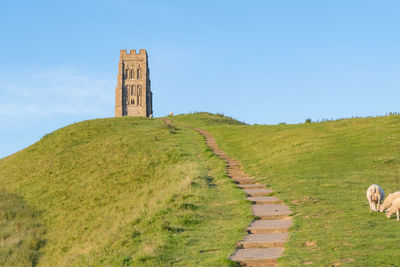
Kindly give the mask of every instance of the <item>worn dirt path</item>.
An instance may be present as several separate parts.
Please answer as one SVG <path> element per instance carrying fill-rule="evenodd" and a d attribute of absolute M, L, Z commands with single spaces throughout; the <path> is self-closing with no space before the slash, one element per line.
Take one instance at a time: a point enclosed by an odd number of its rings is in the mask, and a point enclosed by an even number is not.
<path fill-rule="evenodd" d="M 271 189 L 267 189 L 263 184 L 258 183 L 251 177 L 241 171 L 240 163 L 227 155 L 220 149 L 219 149 L 215 140 L 206 130 L 193 128 L 198 132 L 204 136 L 207 144 L 212 150 L 217 155 L 227 163 L 226 172 L 229 177 L 238 184 L 238 187 L 242 189 L 247 195 L 247 199 L 253 203 L 252 210 L 253 215 L 258 218 L 250 224 L 247 229 L 248 233 L 243 240 L 237 243 L 237 249 L 230 257 L 231 260 L 239 262 L 241 266 L 265 267 L 270 266 L 277 266 L 277 259 L 282 255 L 285 244 L 288 239 L 288 230 L 292 223 L 290 215 L 291 212 L 288 206 L 284 204 L 276 196 L 269 196 L 274 193 Z M 169 119 L 162 119 L 168 124 L 173 125 Z"/>

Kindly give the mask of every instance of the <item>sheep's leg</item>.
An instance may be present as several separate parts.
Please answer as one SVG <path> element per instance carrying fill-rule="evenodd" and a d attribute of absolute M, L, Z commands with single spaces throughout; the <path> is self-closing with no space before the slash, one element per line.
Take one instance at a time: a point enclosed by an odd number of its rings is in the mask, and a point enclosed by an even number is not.
<path fill-rule="evenodd" d="M 375 210 L 379 212 L 380 209 L 381 197 L 378 198 L 377 206 L 377 210 Z"/>
<path fill-rule="evenodd" d="M 371 199 L 369 199 L 370 212 L 372 212 L 373 208 Z"/>
<path fill-rule="evenodd" d="M 397 221 L 399 221 L 399 210 L 397 210 L 396 213 L 397 217 Z"/>

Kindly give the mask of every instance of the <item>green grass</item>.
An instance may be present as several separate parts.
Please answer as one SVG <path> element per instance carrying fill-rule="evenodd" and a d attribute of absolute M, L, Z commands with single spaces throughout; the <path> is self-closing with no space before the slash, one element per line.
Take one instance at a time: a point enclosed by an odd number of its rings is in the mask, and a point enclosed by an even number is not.
<path fill-rule="evenodd" d="M 44 243 L 44 236 L 45 230 L 41 222 L 40 214 L 29 206 L 26 203 L 22 198 L 14 194 L 11 194 L 0 190 L 0 263 L 5 266 L 35 266 L 39 258 L 39 249 Z"/>
<path fill-rule="evenodd" d="M 292 125 L 236 125 L 224 122 L 224 118 L 206 113 L 173 117 L 173 122 L 178 125 L 204 128 L 214 136 L 221 148 L 231 156 L 241 161 L 246 172 L 255 176 L 257 180 L 272 187 L 280 198 L 290 205 L 293 212 L 294 225 L 290 230 L 290 238 L 283 256 L 278 262 L 283 266 L 297 266 L 307 262 L 312 262 L 312 266 L 329 266 L 334 263 L 357 266 L 380 266 L 397 265 L 400 261 L 400 244 L 398 240 L 400 233 L 400 224 L 393 219 L 388 219 L 381 213 L 370 213 L 365 193 L 370 184 L 377 183 L 388 193 L 400 190 L 400 116 L 348 119 L 333 121 Z"/>
<path fill-rule="evenodd" d="M 233 264 L 226 259 L 234 251 L 235 243 L 243 237 L 245 228 L 251 220 L 250 207 L 243 194 L 224 174 L 224 163 L 207 148 L 202 137 L 191 129 L 169 127 L 159 119 L 131 118 L 114 118 L 88 121 L 71 125 L 49 134 L 33 145 L 0 161 L 0 183 L 11 199 L 15 197 L 30 209 L 37 211 L 38 216 L 20 217 L 23 222 L 37 221 L 41 229 L 46 229 L 44 245 L 40 248 L 38 266 L 228 266 Z M 28 255 L 30 248 L 12 249 L 15 254 Z"/>
<path fill-rule="evenodd" d="M 1 205 L 5 213 L 0 213 L 2 241 L 0 265 L 15 265 L 6 254 L 20 260 L 21 265 L 65 266 L 228 266 L 233 264 L 226 259 L 233 252 L 235 243 L 243 237 L 245 228 L 251 220 L 250 207 L 243 194 L 224 174 L 224 163 L 205 146 L 203 138 L 189 127 L 196 127 L 208 130 L 216 139 L 221 148 L 231 156 L 241 161 L 246 172 L 255 176 L 257 180 L 272 187 L 278 196 L 291 206 L 295 225 L 290 230 L 290 238 L 283 257 L 278 262 L 283 266 L 297 266 L 309 261 L 315 266 L 329 266 L 335 263 L 357 266 L 384 266 L 400 262 L 399 225 L 394 218 L 388 219 L 381 213 L 370 213 L 364 192 L 370 184 L 377 183 L 388 193 L 400 189 L 400 116 L 351 119 L 293 125 L 247 125 L 221 115 L 197 114 L 175 116 L 170 118 L 178 127 L 168 126 L 159 119 L 122 118 L 87 121 L 71 125 L 47 135 L 35 144 L 9 157 L 0 160 Z"/>

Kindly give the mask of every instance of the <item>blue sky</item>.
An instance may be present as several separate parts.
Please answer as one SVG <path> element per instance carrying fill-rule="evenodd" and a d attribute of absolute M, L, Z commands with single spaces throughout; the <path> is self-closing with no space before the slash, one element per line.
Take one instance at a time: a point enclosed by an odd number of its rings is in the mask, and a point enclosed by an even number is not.
<path fill-rule="evenodd" d="M 71 123 L 94 118 L 112 117 L 114 110 L 114 93 L 120 49 L 147 49 L 154 97 L 154 116 L 163 116 L 172 111 L 176 114 L 200 111 L 219 112 L 249 123 L 267 124 L 304 122 L 307 117 L 313 120 L 360 116 L 375 116 L 399 110 L 400 86 L 400 15 L 400 1 L 345 0 L 329 1 L 151 1 L 110 0 L 48 1 L 16 1 L 2 1 L 0 16 L 0 158 L 13 153 L 39 140 L 43 135 Z"/>

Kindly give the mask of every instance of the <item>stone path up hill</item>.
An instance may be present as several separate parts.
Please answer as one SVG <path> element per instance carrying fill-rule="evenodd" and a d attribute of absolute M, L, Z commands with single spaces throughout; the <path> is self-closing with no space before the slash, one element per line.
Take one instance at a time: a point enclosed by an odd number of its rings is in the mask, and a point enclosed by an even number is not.
<path fill-rule="evenodd" d="M 233 255 L 229 258 L 234 261 L 239 262 L 241 266 L 252 266 L 256 267 L 277 266 L 277 259 L 282 255 L 285 244 L 288 238 L 288 230 L 292 223 L 290 216 L 291 211 L 288 206 L 282 203 L 279 199 L 274 196 L 269 196 L 274 192 L 270 189 L 268 189 L 262 184 L 257 183 L 254 179 L 241 171 L 240 163 L 227 155 L 218 147 L 215 140 L 208 132 L 201 129 L 194 129 L 204 136 L 207 144 L 212 150 L 217 155 L 227 163 L 226 172 L 238 185 L 247 195 L 247 199 L 253 203 L 252 209 L 253 215 L 259 218 L 252 222 L 247 229 L 248 233 L 243 240 L 237 243 L 237 248 Z M 167 119 L 166 123 L 171 123 Z"/>

